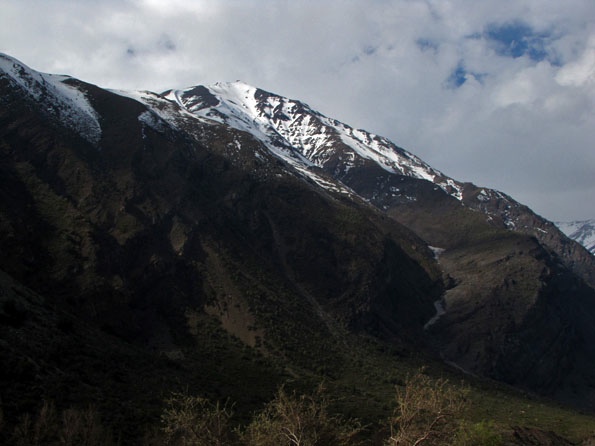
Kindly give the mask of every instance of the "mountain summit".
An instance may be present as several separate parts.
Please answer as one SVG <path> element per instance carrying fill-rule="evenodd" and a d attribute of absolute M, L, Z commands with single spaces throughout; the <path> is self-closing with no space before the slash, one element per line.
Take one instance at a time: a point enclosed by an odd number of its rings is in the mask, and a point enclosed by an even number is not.
<path fill-rule="evenodd" d="M 241 82 L 228 83 L 218 83 L 212 86 L 165 92 L 165 97 L 174 101 L 192 114 L 213 120 L 250 133 L 263 142 L 274 153 L 287 162 L 306 172 L 309 167 L 319 167 L 341 180 L 352 169 L 370 162 L 392 173 L 432 181 L 454 196 L 461 198 L 461 186 L 434 169 L 413 155 L 398 147 L 387 139 L 351 127 L 314 111 L 306 104 L 269 93 Z"/>
<path fill-rule="evenodd" d="M 0 378 L 2 401 L 10 401 L 8 418 L 26 412 L 34 399 L 97 401 L 138 427 L 140 417 L 123 398 L 155 408 L 148 395 L 186 389 L 220 399 L 232 396 L 245 416 L 286 382 L 301 387 L 324 378 L 350 394 L 347 411 L 382 417 L 383 402 L 370 394 L 387 390 L 369 384 L 402 382 L 395 369 L 424 360 L 445 371 L 489 378 L 581 407 L 595 409 L 595 381 L 591 366 L 595 361 L 595 257 L 548 222 L 504 193 L 451 179 L 390 141 L 325 116 L 304 104 L 236 81 L 162 92 L 106 90 L 70 77 L 38 73 L 9 56 L 0 55 L 0 356 L 5 367 Z"/>

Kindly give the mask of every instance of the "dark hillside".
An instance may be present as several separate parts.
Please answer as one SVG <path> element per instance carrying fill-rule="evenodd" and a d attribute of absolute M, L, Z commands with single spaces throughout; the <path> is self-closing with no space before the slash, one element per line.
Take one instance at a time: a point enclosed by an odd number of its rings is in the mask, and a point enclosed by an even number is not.
<path fill-rule="evenodd" d="M 36 103 L 4 80 L 0 113 L 1 267 L 5 272 L 3 362 L 8 365 L 0 389 L 8 419 L 31 408 L 37 399 L 52 399 L 63 405 L 96 401 L 120 414 L 125 400 L 149 407 L 169 391 L 184 385 L 218 398 L 233 397 L 247 413 L 271 394 L 287 374 L 304 377 L 337 369 L 345 359 L 343 348 L 346 328 L 374 332 L 408 347 L 421 342 L 423 323 L 433 315 L 433 302 L 441 294 L 441 276 L 429 250 L 416 236 L 366 205 L 336 197 L 299 179 L 293 170 L 270 157 L 265 161 L 255 156 L 259 143 L 252 136 L 205 124 L 203 141 L 163 124 L 154 129 L 137 118 L 146 111 L 139 103 L 87 85 L 83 86 L 100 116 L 102 136 L 96 147 L 36 108 Z M 237 141 L 251 155 L 239 160 L 224 156 L 229 144 Z M 255 391 L 243 394 L 247 383 Z"/>

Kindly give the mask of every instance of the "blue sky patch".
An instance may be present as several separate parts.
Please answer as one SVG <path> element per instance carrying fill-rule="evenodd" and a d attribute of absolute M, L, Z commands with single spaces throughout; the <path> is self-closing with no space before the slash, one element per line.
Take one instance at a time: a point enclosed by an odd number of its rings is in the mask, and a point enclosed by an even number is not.
<path fill-rule="evenodd" d="M 493 44 L 498 55 L 516 58 L 527 55 L 531 60 L 538 62 L 548 58 L 549 54 L 547 50 L 547 45 L 551 38 L 551 33 L 547 32 L 537 32 L 525 23 L 518 21 L 516 22 L 501 24 L 492 24 L 487 27 L 483 34 L 484 39 L 485 38 Z"/>
<path fill-rule="evenodd" d="M 449 76 L 446 81 L 446 86 L 451 89 L 456 89 L 462 86 L 467 80 L 467 76 L 470 75 L 474 77 L 478 81 L 482 84 L 484 77 L 485 79 L 486 74 L 478 73 L 467 70 L 461 60 L 456 67 Z"/>
<path fill-rule="evenodd" d="M 466 76 L 467 72 L 464 67 L 462 63 L 459 63 L 455 69 L 451 74 L 447 80 L 447 85 L 451 88 L 456 89 L 463 85 L 466 81 Z"/>

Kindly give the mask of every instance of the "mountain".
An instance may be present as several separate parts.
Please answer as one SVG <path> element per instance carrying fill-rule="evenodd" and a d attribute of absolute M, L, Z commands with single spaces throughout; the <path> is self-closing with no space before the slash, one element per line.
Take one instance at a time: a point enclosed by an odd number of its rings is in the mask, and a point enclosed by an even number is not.
<path fill-rule="evenodd" d="M 503 193 L 451 179 L 386 139 L 326 117 L 300 102 L 281 97 L 238 82 L 163 92 L 162 96 L 174 102 L 194 116 L 215 121 L 252 134 L 266 145 L 273 154 L 294 167 L 322 187 L 348 195 L 351 191 L 415 232 L 441 254 L 441 267 L 456 286 L 445 294 L 441 304 L 448 310 L 431 329 L 436 332 L 444 358 L 470 371 L 515 384 L 554 391 L 558 386 L 555 369 L 566 363 L 565 353 L 569 344 L 578 344 L 580 335 L 564 327 L 572 324 L 566 314 L 570 309 L 557 309 L 538 331 L 548 328 L 554 332 L 546 336 L 533 332 L 534 326 L 523 334 L 523 343 L 532 342 L 531 355 L 507 339 L 519 336 L 519 325 L 527 320 L 540 298 L 548 300 L 548 305 L 562 308 L 568 305 L 557 290 L 562 286 L 570 286 L 589 297 L 590 287 L 579 280 L 575 285 L 561 285 L 557 283 L 565 274 L 564 269 L 572 270 L 591 286 L 595 283 L 595 258 L 579 245 L 571 241 L 552 224 Z M 541 363 L 543 370 L 536 379 L 535 363 Z M 545 265 L 534 260 L 553 255 Z M 502 306 L 511 320 L 503 321 Z M 486 268 L 480 267 L 479 262 L 489 262 Z M 503 349 L 503 345 L 510 344 L 510 349 Z M 476 302 L 470 305 L 470 295 Z M 534 283 L 527 289 L 527 281 Z"/>
<path fill-rule="evenodd" d="M 591 290 L 595 280 L 595 258 L 581 246 L 570 240 L 551 223 L 505 194 L 451 179 L 385 138 L 349 126 L 320 114 L 301 102 L 281 97 L 239 82 L 168 91 L 161 94 L 194 116 L 215 121 L 249 133 L 264 143 L 271 153 L 294 167 L 321 187 L 348 195 L 354 193 L 415 232 L 440 254 L 441 266 L 453 286 L 440 301 L 446 312 L 431 328 L 436 333 L 443 357 L 471 372 L 485 375 L 517 385 L 554 392 L 559 392 L 558 368 L 567 367 L 565 373 L 574 373 L 576 367 L 568 365 L 567 352 L 582 342 L 576 329 L 575 310 L 571 310 L 560 288 L 570 287 L 577 304 L 591 306 Z M 524 326 L 538 305 L 552 306 L 539 329 Z M 564 270 L 574 271 L 581 279 L 571 279 Z M 591 316 L 580 322 L 588 332 Z M 535 364 L 540 364 L 541 372 L 535 371 Z"/>
<path fill-rule="evenodd" d="M 451 179 L 388 140 L 328 118 L 304 104 L 237 82 L 155 93 L 106 90 L 70 77 L 38 73 L 9 56 L 0 55 L 0 314 L 0 356 L 5 366 L 0 374 L 0 392 L 5 417 L 11 424 L 43 398 L 63 405 L 96 402 L 127 439 L 135 437 L 148 421 L 157 419 L 167 393 L 183 390 L 237 402 L 239 417 L 247 417 L 285 383 L 303 389 L 324 379 L 342 396 L 343 411 L 366 421 L 388 417 L 386 396 L 415 366 L 430 364 L 436 374 L 467 374 L 491 379 L 591 410 L 595 409 L 595 380 L 591 365 L 595 359 L 595 270 L 593 256 L 547 221 L 503 193 Z"/>
<path fill-rule="evenodd" d="M 322 115 L 303 103 L 272 94 L 239 81 L 163 92 L 162 96 L 169 99 L 194 116 L 212 120 L 252 134 L 265 143 L 268 149 L 281 159 L 295 167 L 322 187 L 343 190 L 346 194 L 350 189 L 380 209 L 405 222 L 405 217 L 400 215 L 408 203 L 417 202 L 413 207 L 420 208 L 427 196 L 419 193 L 419 180 L 425 180 L 437 186 L 437 194 L 445 193 L 467 207 L 482 212 L 489 224 L 534 236 L 545 246 L 557 252 L 567 266 L 582 275 L 591 285 L 595 284 L 595 259 L 580 246 L 569 241 L 554 224 L 535 214 L 528 208 L 501 192 L 457 181 L 448 177 L 387 139 L 362 130 L 357 130 L 345 124 Z M 338 181 L 339 185 L 319 176 L 320 169 Z M 445 243 L 430 236 L 427 240 L 433 243 Z"/>
<path fill-rule="evenodd" d="M 555 222 L 556 226 L 570 238 L 581 244 L 593 254 L 595 254 L 595 219 L 570 222 Z"/>
<path fill-rule="evenodd" d="M 96 404 L 126 438 L 141 437 L 147 420 L 158 421 L 164 400 L 172 391 L 187 391 L 217 399 L 231 398 L 237 405 L 240 419 L 263 405 L 283 383 L 304 388 L 326 376 L 351 389 L 348 406 L 357 407 L 368 398 L 357 383 L 366 374 L 375 375 L 383 371 L 355 372 L 377 347 L 352 338 L 357 333 L 373 333 L 391 340 L 390 350 L 401 351 L 422 345 L 424 322 L 433 316 L 433 303 L 442 293 L 441 273 L 431 251 L 419 237 L 359 199 L 323 189 L 303 177 L 303 173 L 278 158 L 250 134 L 192 116 L 164 97 L 142 93 L 143 102 L 69 78 L 40 74 L 5 56 L 0 59 L 0 252 L 0 361 L 0 393 L 6 422 L 15 426 L 21 414 L 34 411 L 41 398 L 66 406 Z M 371 417 L 381 419 L 382 400 L 366 405 Z"/>

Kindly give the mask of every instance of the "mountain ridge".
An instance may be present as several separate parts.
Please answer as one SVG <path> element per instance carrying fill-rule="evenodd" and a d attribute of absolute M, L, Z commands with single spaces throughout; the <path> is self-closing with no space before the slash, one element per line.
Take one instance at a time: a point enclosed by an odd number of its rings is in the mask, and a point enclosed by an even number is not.
<path fill-rule="evenodd" d="M 237 129 L 247 131 L 266 141 L 269 148 L 276 150 L 287 147 L 292 155 L 301 155 L 301 160 L 306 161 L 306 166 L 323 166 L 336 155 L 338 143 L 342 145 L 342 155 L 351 160 L 343 163 L 341 172 L 335 171 L 334 175 L 344 174 L 356 163 L 356 157 L 374 161 L 384 169 L 390 172 L 403 174 L 436 182 L 446 190 L 452 190 L 453 196 L 460 197 L 460 185 L 448 178 L 405 150 L 398 147 L 387 139 L 349 126 L 313 110 L 302 102 L 281 97 L 239 81 L 228 83 L 218 83 L 213 86 L 192 87 L 185 90 L 170 90 L 163 93 L 165 97 L 176 101 L 179 105 L 195 115 L 226 123 Z M 435 178 L 445 178 L 445 183 L 438 182 Z M 281 152 L 279 156 L 288 156 Z"/>

